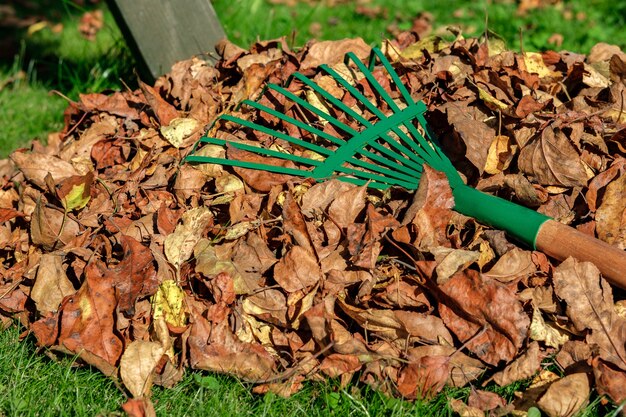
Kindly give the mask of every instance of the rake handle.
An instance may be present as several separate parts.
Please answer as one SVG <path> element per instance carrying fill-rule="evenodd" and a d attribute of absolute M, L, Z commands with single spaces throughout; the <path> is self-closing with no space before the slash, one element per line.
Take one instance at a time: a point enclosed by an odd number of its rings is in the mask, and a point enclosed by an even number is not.
<path fill-rule="evenodd" d="M 536 240 L 536 248 L 549 256 L 558 260 L 564 260 L 571 256 L 581 261 L 588 261 L 596 265 L 604 277 L 616 286 L 626 289 L 626 252 L 602 241 L 585 234 L 573 228 L 553 220 L 547 220 L 539 229 Z"/>

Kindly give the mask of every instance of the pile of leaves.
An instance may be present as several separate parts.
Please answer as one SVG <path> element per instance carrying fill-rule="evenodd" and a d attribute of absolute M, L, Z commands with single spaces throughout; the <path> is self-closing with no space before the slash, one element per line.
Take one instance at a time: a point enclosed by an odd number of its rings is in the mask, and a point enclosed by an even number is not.
<path fill-rule="evenodd" d="M 446 386 L 474 386 L 467 402 L 451 399 L 451 406 L 462 415 L 523 413 L 534 403 L 550 416 L 570 416 L 586 405 L 592 388 L 618 404 L 626 399 L 626 316 L 621 290 L 616 297 L 595 266 L 571 258 L 559 264 L 541 253 L 517 246 L 502 233 L 454 212 L 452 195 L 445 176 L 426 167 L 417 193 L 398 188 L 380 192 L 334 180 L 319 183 L 289 176 L 218 165 L 189 165 L 183 159 L 220 113 L 231 112 L 278 130 L 294 128 L 236 105 L 244 99 L 258 97 L 267 82 L 282 84 L 297 70 L 322 85 L 331 83 L 317 67 L 323 63 L 344 71 L 343 56 L 348 50 L 367 58 L 370 48 L 359 38 L 334 42 L 311 42 L 295 53 L 281 40 L 255 43 L 248 51 L 226 42 L 220 45 L 221 59 L 214 68 L 195 58 L 177 64 L 153 86 L 141 83 L 138 91 L 83 95 L 66 109 L 64 131 L 0 161 L 0 317 L 5 327 L 17 320 L 50 352 L 71 354 L 121 382 L 133 398 L 123 406 L 130 414 L 150 413 L 149 391 L 152 384 L 175 386 L 187 368 L 228 373 L 255 384 L 254 391 L 291 395 L 308 379 L 339 378 L 344 385 L 357 379 L 387 394 L 408 399 L 430 399 Z M 601 43 L 587 57 L 570 52 L 516 53 L 506 50 L 499 38 L 445 40 L 408 31 L 382 46 L 411 93 L 429 106 L 428 120 L 439 136 L 443 149 L 470 185 L 537 210 L 622 249 L 626 248 L 626 87 L 626 56 L 617 48 Z M 294 146 L 220 122 L 211 132 L 298 153 Z M 512 401 L 482 388 L 489 384 L 506 385 L 531 378 L 533 384 Z M 262 99 L 281 111 L 315 124 L 297 105 L 267 94 Z M 374 102 L 379 98 L 354 68 L 343 72 Z M 251 155 L 211 145 L 198 150 L 206 155 L 247 158 Z M 301 85 L 292 82 L 290 89 L 311 101 L 317 100 Z"/>

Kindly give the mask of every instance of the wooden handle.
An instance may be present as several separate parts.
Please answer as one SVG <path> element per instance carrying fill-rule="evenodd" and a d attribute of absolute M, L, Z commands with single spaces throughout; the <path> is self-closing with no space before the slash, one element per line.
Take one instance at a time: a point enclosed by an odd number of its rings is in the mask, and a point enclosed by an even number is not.
<path fill-rule="evenodd" d="M 583 233 L 573 228 L 553 220 L 547 220 L 540 228 L 536 240 L 536 248 L 549 256 L 559 260 L 564 260 L 570 256 L 582 261 L 586 261 L 594 263 L 606 279 L 613 284 L 626 290 L 626 252 Z"/>

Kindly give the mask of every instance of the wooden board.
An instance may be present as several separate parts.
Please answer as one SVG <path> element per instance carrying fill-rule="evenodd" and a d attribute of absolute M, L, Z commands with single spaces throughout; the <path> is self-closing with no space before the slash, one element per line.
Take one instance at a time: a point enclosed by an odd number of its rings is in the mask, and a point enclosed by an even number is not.
<path fill-rule="evenodd" d="M 210 0 L 107 0 L 107 3 L 123 33 L 128 44 L 141 66 L 140 72 L 146 81 L 150 78 L 155 78 L 169 71 L 173 63 L 198 55 L 210 62 L 215 60 L 215 46 L 218 41 L 225 38 L 225 34 L 212 6 Z"/>

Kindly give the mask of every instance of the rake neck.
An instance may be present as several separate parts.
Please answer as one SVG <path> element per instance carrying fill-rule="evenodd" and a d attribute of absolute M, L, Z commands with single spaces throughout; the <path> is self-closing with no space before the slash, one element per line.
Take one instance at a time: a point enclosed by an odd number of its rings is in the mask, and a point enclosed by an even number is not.
<path fill-rule="evenodd" d="M 500 198 L 476 190 L 463 184 L 453 186 L 452 190 L 455 202 L 455 210 L 467 216 L 472 217 L 483 223 L 505 231 L 515 238 L 533 249 L 537 249 L 537 236 L 542 225 L 551 218 L 533 210 Z"/>

